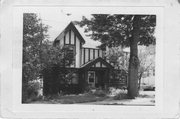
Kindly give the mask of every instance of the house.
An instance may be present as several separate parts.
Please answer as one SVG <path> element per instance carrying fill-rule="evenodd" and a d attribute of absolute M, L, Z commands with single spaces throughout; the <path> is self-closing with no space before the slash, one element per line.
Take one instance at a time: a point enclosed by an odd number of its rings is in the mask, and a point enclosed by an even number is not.
<path fill-rule="evenodd" d="M 97 48 L 91 48 L 83 47 L 83 44 L 85 44 L 85 40 L 84 39 L 79 32 L 75 26 L 71 21 L 68 26 L 60 33 L 54 41 L 53 45 L 58 46 L 62 48 L 64 47 L 68 47 L 68 53 L 72 55 L 74 60 L 71 65 L 67 65 L 64 67 L 71 71 L 71 73 L 66 77 L 71 79 L 70 81 L 71 84 L 76 85 L 76 87 L 80 88 L 81 91 L 83 91 L 87 88 L 105 88 L 109 86 L 110 82 L 110 73 L 113 69 L 113 66 L 105 60 L 104 53 L 106 52 L 102 50 Z M 46 83 L 44 86 L 46 87 Z"/>

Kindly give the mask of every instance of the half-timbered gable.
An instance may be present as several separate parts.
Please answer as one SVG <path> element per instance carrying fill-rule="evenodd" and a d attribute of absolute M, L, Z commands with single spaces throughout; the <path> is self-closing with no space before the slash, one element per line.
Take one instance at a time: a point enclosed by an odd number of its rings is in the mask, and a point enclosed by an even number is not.
<path fill-rule="evenodd" d="M 79 68 L 81 63 L 81 58 L 80 60 L 81 54 L 81 49 L 82 45 L 86 42 L 85 41 L 81 35 L 73 24 L 72 21 L 60 34 L 55 40 L 54 43 L 54 45 L 58 45 L 63 48 L 65 46 L 71 47 L 70 48 L 71 51 L 70 52 L 74 53 L 74 63 L 71 63 L 73 64 L 69 67 L 74 68 Z"/>
<path fill-rule="evenodd" d="M 103 52 L 102 50 L 95 48 L 82 48 L 81 51 L 81 65 L 82 65 L 92 60 L 100 57 L 103 58 L 104 57 Z"/>
<path fill-rule="evenodd" d="M 81 64 L 81 68 L 85 69 L 94 68 L 112 68 L 114 67 L 107 62 L 105 61 L 107 60 L 105 60 L 100 57 L 97 58 L 92 60 L 82 65 Z"/>
<path fill-rule="evenodd" d="M 71 48 L 69 49 L 72 50 L 68 52 L 73 53 L 74 53 L 74 62 L 70 67 L 74 68 L 78 68 L 82 65 L 90 61 L 99 57 L 103 57 L 103 51 L 97 48 L 86 48 L 81 46 L 85 43 L 85 41 L 72 22 L 60 33 L 60 35 L 55 39 L 54 44 L 55 45 L 59 45 L 61 47 L 67 46 Z"/>

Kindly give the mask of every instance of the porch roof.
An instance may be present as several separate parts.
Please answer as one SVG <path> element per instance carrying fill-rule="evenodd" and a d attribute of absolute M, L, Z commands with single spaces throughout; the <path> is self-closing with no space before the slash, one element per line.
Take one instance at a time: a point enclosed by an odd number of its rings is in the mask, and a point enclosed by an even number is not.
<path fill-rule="evenodd" d="M 82 67 L 79 68 L 88 68 L 94 65 L 98 62 L 99 62 L 103 64 L 108 68 L 113 68 L 113 66 L 105 60 L 100 57 L 98 57 L 98 58 L 90 60 L 90 61 L 80 66 Z"/>

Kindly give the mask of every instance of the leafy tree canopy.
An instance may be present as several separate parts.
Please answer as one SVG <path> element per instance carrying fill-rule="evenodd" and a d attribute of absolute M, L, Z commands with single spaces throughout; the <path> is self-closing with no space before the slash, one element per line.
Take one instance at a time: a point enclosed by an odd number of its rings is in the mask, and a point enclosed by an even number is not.
<path fill-rule="evenodd" d="M 41 52 L 41 46 L 44 41 L 48 39 L 47 31 L 49 27 L 50 26 L 45 25 L 41 23 L 41 20 L 36 14 L 32 13 L 24 13 L 23 16 L 23 81 L 27 81 L 35 79 L 39 75 L 41 68 L 41 62 L 40 58 Z"/>
<path fill-rule="evenodd" d="M 53 46 L 51 41 L 48 40 L 48 34 L 47 34 L 49 27 L 50 26 L 42 24 L 42 20 L 39 18 L 38 18 L 37 14 L 33 13 L 25 13 L 23 16 L 23 76 L 24 78 L 23 79 L 28 81 L 36 79 L 41 73 L 43 69 L 48 67 L 56 65 L 61 66 L 64 64 L 66 65 L 70 65 L 71 64 L 73 60 L 72 56 L 70 57 L 68 53 L 65 53 L 70 49 L 67 47 L 62 48 L 58 46 Z"/>
<path fill-rule="evenodd" d="M 49 26 L 43 24 L 41 19 L 34 13 L 24 13 L 23 16 L 23 61 L 22 84 L 23 82 L 22 89 L 22 95 L 23 99 L 22 100 L 23 102 L 27 100 L 30 96 L 28 92 L 30 86 L 28 82 L 38 79 L 39 75 L 40 76 L 45 74 L 43 73 L 45 69 L 53 69 L 54 66 L 59 67 L 63 66 L 64 65 L 70 65 L 73 61 L 73 56 L 68 56 L 71 55 L 65 52 L 69 50 L 69 48 L 67 47 L 61 48 L 57 46 L 53 46 L 51 42 L 48 39 L 48 32 Z M 65 75 L 65 74 L 62 70 L 61 72 L 57 72 L 60 74 Z"/>
<path fill-rule="evenodd" d="M 88 32 L 92 39 L 97 40 L 98 40 L 102 43 L 101 48 L 105 48 L 105 46 L 113 47 L 114 46 L 119 46 L 119 45 L 127 47 L 130 46 L 130 41 L 133 37 L 132 32 L 133 34 L 133 27 L 134 17 L 136 16 L 140 17 L 139 21 L 138 22 L 140 27 L 138 27 L 139 33 L 139 40 L 138 45 L 144 45 L 148 46 L 150 44 L 155 44 L 154 29 L 155 31 L 156 21 L 156 16 L 154 15 L 128 15 L 110 14 L 92 14 L 92 18 L 91 19 L 87 19 L 87 18 L 83 16 L 81 21 L 79 22 L 75 22 L 78 24 L 82 27 L 85 26 L 85 32 Z"/>

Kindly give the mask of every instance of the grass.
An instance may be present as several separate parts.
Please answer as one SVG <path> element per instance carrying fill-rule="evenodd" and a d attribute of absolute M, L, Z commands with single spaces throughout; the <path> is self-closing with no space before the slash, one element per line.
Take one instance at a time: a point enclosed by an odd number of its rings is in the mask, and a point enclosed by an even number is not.
<path fill-rule="evenodd" d="M 35 101 L 30 103 L 39 103 L 54 104 L 71 104 L 82 103 L 91 102 L 102 101 L 108 98 L 109 97 L 103 96 L 98 96 L 91 94 L 83 94 L 79 95 L 69 95 L 59 96 L 47 97 L 43 100 Z"/>
<path fill-rule="evenodd" d="M 143 94 L 139 94 L 138 97 L 143 98 L 154 98 L 155 97 L 154 93 L 153 95 Z"/>
<path fill-rule="evenodd" d="M 37 104 L 75 104 L 86 103 L 99 104 L 103 104 L 120 105 L 124 105 L 119 102 L 117 103 L 117 101 L 119 101 L 126 99 L 131 99 L 127 96 L 127 92 L 123 91 L 119 91 L 118 89 L 110 92 L 109 92 L 101 90 L 97 90 L 94 92 L 90 92 L 92 91 L 85 93 L 81 94 L 61 95 L 54 95 L 48 96 L 41 98 L 40 98 L 36 100 L 32 100 L 26 103 Z M 141 93 L 140 93 L 138 97 L 142 99 L 143 98 L 152 98 L 151 103 L 155 103 L 153 98 L 156 96 L 152 93 L 143 92 Z"/>
<path fill-rule="evenodd" d="M 57 104 L 58 103 L 65 104 L 67 104 L 82 103 L 89 102 L 101 101 L 107 98 L 108 97 L 100 97 L 90 94 L 87 94 L 83 95 L 71 95 L 63 96 L 58 99 L 56 99 Z"/>
<path fill-rule="evenodd" d="M 128 95 L 124 93 L 119 93 L 112 98 L 115 100 L 128 99 L 129 99 Z"/>

